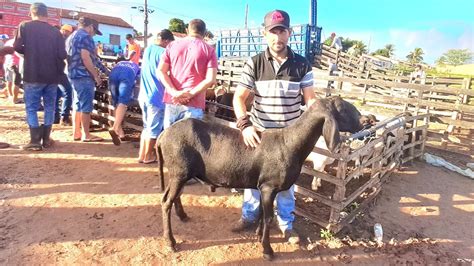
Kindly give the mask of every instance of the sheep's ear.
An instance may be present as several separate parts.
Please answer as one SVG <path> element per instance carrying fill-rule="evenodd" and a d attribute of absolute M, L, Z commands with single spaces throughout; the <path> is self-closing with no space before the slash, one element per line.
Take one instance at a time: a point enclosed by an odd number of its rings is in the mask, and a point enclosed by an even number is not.
<path fill-rule="evenodd" d="M 322 131 L 324 139 L 326 142 L 328 149 L 332 152 L 336 152 L 339 147 L 341 141 L 340 140 L 340 135 L 338 125 L 333 115 L 326 115 L 323 127 L 323 131 Z"/>

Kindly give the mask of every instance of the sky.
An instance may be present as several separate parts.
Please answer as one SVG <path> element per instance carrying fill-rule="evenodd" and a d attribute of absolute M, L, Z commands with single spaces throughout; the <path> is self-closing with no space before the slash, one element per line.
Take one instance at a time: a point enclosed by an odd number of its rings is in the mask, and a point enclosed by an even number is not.
<path fill-rule="evenodd" d="M 368 47 L 370 52 L 374 51 L 390 43 L 395 45 L 395 58 L 404 59 L 408 53 L 418 46 L 425 51 L 424 61 L 431 64 L 445 52 L 450 49 L 469 49 L 474 52 L 474 0 L 398 0 L 394 1 L 370 0 L 318 0 L 317 25 L 323 28 L 322 35 L 323 40 L 333 32 L 342 37 L 363 41 Z M 309 23 L 309 0 L 197 0 L 149 0 L 149 9 L 154 10 L 149 17 L 149 32 L 157 32 L 163 28 L 167 28 L 169 20 L 176 17 L 182 19 L 186 22 L 194 18 L 200 18 L 204 20 L 211 31 L 215 34 L 222 29 L 234 29 L 243 27 L 245 18 L 245 5 L 249 5 L 248 23 L 249 27 L 257 27 L 261 25 L 265 13 L 274 9 L 281 9 L 289 12 L 292 25 Z M 81 6 L 87 12 L 120 17 L 135 27 L 138 31 L 143 32 L 143 14 L 132 8 L 134 6 L 143 6 L 145 0 L 42 0 L 47 6 L 61 7 L 76 10 Z M 37 1 L 27 1 L 20 1 L 30 3 Z"/>

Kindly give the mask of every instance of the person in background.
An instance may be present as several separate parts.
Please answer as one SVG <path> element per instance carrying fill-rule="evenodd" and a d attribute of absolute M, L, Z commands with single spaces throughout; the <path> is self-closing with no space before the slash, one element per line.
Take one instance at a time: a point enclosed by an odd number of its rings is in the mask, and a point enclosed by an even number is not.
<path fill-rule="evenodd" d="M 132 35 L 127 33 L 126 38 L 128 45 L 128 49 L 127 60 L 131 61 L 138 65 L 139 65 L 139 62 L 141 54 L 141 50 L 139 44 L 135 42 L 135 41 Z"/>
<path fill-rule="evenodd" d="M 18 97 L 19 92 L 22 81 L 22 77 L 19 71 L 20 61 L 21 59 L 18 53 L 15 52 L 10 54 L 6 54 L 4 58 L 4 75 L 6 83 L 6 87 L 8 94 L 9 98 L 12 103 L 17 104 L 24 103 Z M 12 38 L 5 43 L 3 47 L 13 47 L 14 43 L 14 38 Z M 14 32 L 14 36 L 16 35 L 16 29 Z"/>
<path fill-rule="evenodd" d="M 53 145 L 53 141 L 50 137 L 54 117 L 55 103 L 57 95 L 57 87 L 59 82 L 60 76 L 64 69 L 64 61 L 66 57 L 65 43 L 59 31 L 47 22 L 48 11 L 46 5 L 42 3 L 33 3 L 30 7 L 30 15 L 32 20 L 20 24 L 15 37 L 14 46 L 15 51 L 23 55 L 24 59 L 23 71 L 24 77 L 24 97 L 28 123 L 30 131 L 30 141 L 27 145 L 23 146 L 23 150 L 38 151 Z M 44 107 L 44 125 L 39 124 L 37 113 L 42 100 Z"/>
<path fill-rule="evenodd" d="M 112 96 L 112 102 L 115 109 L 115 120 L 113 124 L 113 128 L 109 130 L 112 140 L 115 145 L 120 145 L 125 139 L 125 134 L 123 130 L 122 125 L 126 112 L 128 106 L 132 100 L 133 91 L 140 69 L 138 65 L 131 61 L 121 61 L 116 64 L 111 71 L 109 77 L 109 82 L 108 86 Z"/>
<path fill-rule="evenodd" d="M 95 84 L 101 84 L 102 82 L 96 67 L 102 72 L 108 74 L 108 71 L 97 58 L 96 49 L 93 38 L 94 35 L 103 35 L 99 30 L 99 25 L 97 21 L 93 19 L 85 17 L 81 17 L 78 21 L 78 29 L 70 35 L 66 41 L 67 58 L 68 68 L 68 73 L 74 92 L 73 136 L 74 141 L 93 142 L 103 141 L 103 139 L 90 133 L 91 113 L 93 110 L 93 101 L 95 93 Z"/>
<path fill-rule="evenodd" d="M 98 41 L 97 46 L 97 55 L 99 55 L 99 56 L 104 54 L 104 48 L 102 43 L 100 42 L 102 41 Z"/>
<path fill-rule="evenodd" d="M 237 126 L 240 130 L 245 144 L 251 148 L 257 147 L 260 142 L 259 132 L 273 128 L 283 128 L 292 124 L 301 116 L 301 97 L 308 106 L 312 106 L 316 98 L 313 88 L 313 77 L 311 64 L 302 56 L 297 54 L 287 45 L 291 35 L 290 18 L 286 12 L 281 10 L 275 10 L 266 14 L 264 18 L 264 37 L 268 45 L 267 49 L 259 54 L 252 57 L 244 65 L 241 79 L 236 89 L 233 101 L 234 111 L 237 118 Z M 279 192 L 276 196 L 277 218 L 280 230 L 291 244 L 299 243 L 299 237 L 293 227 L 295 206 L 294 185 L 288 190 Z M 259 189 L 245 189 L 242 210 L 242 215 L 238 226 L 232 231 L 239 232 L 252 228 L 259 221 L 260 197 Z M 255 95 L 250 116 L 247 115 L 246 102 L 252 91 Z"/>
<path fill-rule="evenodd" d="M 410 74 L 410 83 L 414 83 L 418 82 L 420 84 L 425 84 L 426 82 L 426 73 L 423 69 L 422 65 L 421 64 L 417 64 L 414 71 Z"/>
<path fill-rule="evenodd" d="M 142 110 L 143 128 L 141 138 L 138 162 L 146 164 L 156 162 L 156 156 L 154 153 L 154 148 L 157 138 L 163 129 L 164 110 L 165 106 L 163 102 L 164 88 L 157 75 L 157 67 L 159 64 L 161 55 L 165 52 L 165 48 L 175 39 L 171 31 L 165 29 L 158 33 L 155 43 L 146 48 L 143 55 L 143 59 L 141 69 L 141 75 L 140 90 L 138 98 L 139 103 Z"/>
<path fill-rule="evenodd" d="M 187 30 L 188 34 L 186 38 L 172 42 L 168 46 L 160 61 L 158 69 L 158 77 L 166 88 L 163 101 L 166 104 L 164 118 L 164 129 L 181 120 L 188 118 L 202 119 L 204 115 L 206 90 L 216 82 L 217 66 L 217 57 L 214 49 L 202 39 L 206 32 L 206 24 L 201 19 L 194 19 L 189 22 Z"/>
<path fill-rule="evenodd" d="M 73 90 L 66 73 L 66 69 L 65 68 L 62 74 L 61 73 L 60 82 L 58 88 L 56 104 L 55 119 L 54 123 L 59 124 L 63 126 L 71 126 L 72 122 L 70 118 L 70 115 L 72 107 L 72 90 Z M 74 30 L 72 26 L 68 24 L 61 25 L 60 31 L 65 41 L 71 35 Z M 59 103 L 62 96 L 62 104 Z"/>

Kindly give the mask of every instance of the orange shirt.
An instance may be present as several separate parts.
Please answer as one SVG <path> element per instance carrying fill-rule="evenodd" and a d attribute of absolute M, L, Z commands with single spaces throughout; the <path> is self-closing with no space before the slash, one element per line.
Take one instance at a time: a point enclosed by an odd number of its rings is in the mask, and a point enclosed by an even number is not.
<path fill-rule="evenodd" d="M 135 43 L 128 44 L 128 52 L 129 56 L 132 52 L 136 52 L 135 53 L 130 59 L 130 61 L 134 62 L 135 64 L 139 65 L 140 53 L 140 48 L 139 44 Z"/>

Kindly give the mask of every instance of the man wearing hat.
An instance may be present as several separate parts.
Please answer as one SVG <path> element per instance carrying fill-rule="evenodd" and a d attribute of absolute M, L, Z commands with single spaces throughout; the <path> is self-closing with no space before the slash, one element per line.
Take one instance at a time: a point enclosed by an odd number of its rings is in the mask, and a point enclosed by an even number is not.
<path fill-rule="evenodd" d="M 75 141 L 81 140 L 84 142 L 102 141 L 104 139 L 90 134 L 91 113 L 93 109 L 93 102 L 95 91 L 95 84 L 101 84 L 101 79 L 96 67 L 100 69 L 103 73 L 108 73 L 108 71 L 97 58 L 94 40 L 92 38 L 95 34 L 102 35 L 98 28 L 98 21 L 85 17 L 81 17 L 78 21 L 78 29 L 67 39 L 66 44 L 68 67 L 68 73 L 74 92 L 73 137 Z"/>
<path fill-rule="evenodd" d="M 266 50 L 248 60 L 244 66 L 240 81 L 236 89 L 233 102 L 234 109 L 237 119 L 237 127 L 241 130 L 244 141 L 248 147 L 254 148 L 258 146 L 260 142 L 259 132 L 272 128 L 282 128 L 293 124 L 301 114 L 301 96 L 309 106 L 315 101 L 315 95 L 313 89 L 313 78 L 311 64 L 303 57 L 297 54 L 287 45 L 291 32 L 289 15 L 285 11 L 275 10 L 266 14 L 264 21 L 264 29 L 263 34 L 268 45 Z M 294 191 L 294 185 L 289 190 L 278 193 L 276 199 L 278 224 L 280 229 L 290 243 L 299 243 L 299 237 L 293 228 L 295 204 Z M 258 190 L 245 188 L 241 219 L 238 226 L 233 231 L 238 232 L 250 229 L 254 226 L 259 217 L 260 194 Z M 245 102 L 252 91 L 255 95 L 251 115 L 247 115 Z"/>
<path fill-rule="evenodd" d="M 72 107 L 72 87 L 67 76 L 66 71 L 62 73 L 60 78 L 60 82 L 58 86 L 58 92 L 56 104 L 55 114 L 55 118 L 54 123 L 56 124 L 60 124 L 64 126 L 69 126 L 73 124 L 70 118 L 70 114 Z M 61 25 L 60 31 L 65 41 L 71 35 L 74 30 L 72 26 L 68 24 Z M 61 96 L 63 98 L 61 106 L 60 103 L 59 105 Z"/>
<path fill-rule="evenodd" d="M 24 22 L 20 24 L 15 37 L 14 48 L 16 52 L 23 54 L 24 58 L 23 72 L 24 88 L 24 97 L 28 123 L 30 131 L 30 143 L 22 148 L 26 150 L 33 150 L 37 151 L 51 146 L 53 142 L 50 137 L 51 130 L 54 119 L 55 104 L 57 92 L 57 88 L 60 76 L 64 69 L 64 61 L 66 58 L 66 53 L 64 45 L 64 41 L 58 29 L 48 24 L 47 19 L 48 14 L 46 5 L 42 3 L 33 3 L 30 7 L 30 14 L 32 21 Z M 37 113 L 42 101 L 44 106 L 44 125 L 39 124 Z"/>

